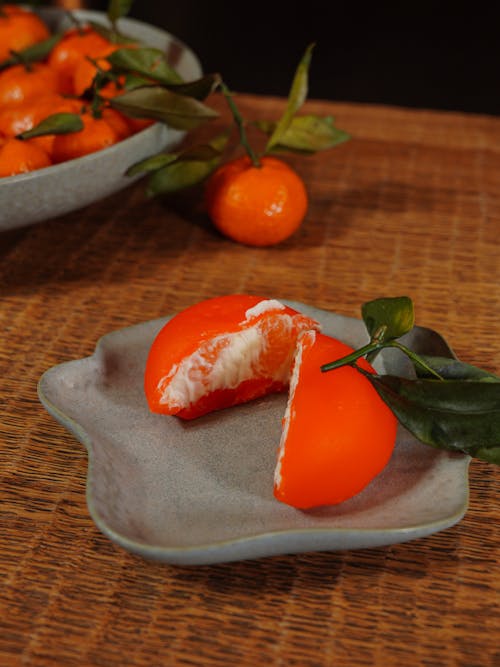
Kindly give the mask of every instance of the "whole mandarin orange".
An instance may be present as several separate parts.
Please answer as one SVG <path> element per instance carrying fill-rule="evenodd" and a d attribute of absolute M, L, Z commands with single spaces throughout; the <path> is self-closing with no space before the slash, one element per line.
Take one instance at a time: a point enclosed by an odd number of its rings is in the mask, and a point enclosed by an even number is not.
<path fill-rule="evenodd" d="M 304 182 L 296 172 L 284 162 L 276 158 L 267 156 L 261 158 L 259 166 L 254 166 L 249 157 L 243 156 L 220 166 L 209 179 L 206 186 L 206 205 L 208 214 L 216 228 L 224 235 L 237 242 L 252 246 L 268 246 L 276 244 L 290 237 L 298 228 L 302 222 L 307 211 L 308 199 Z"/>
<path fill-rule="evenodd" d="M 118 133 L 113 127 L 102 118 L 96 118 L 86 111 L 81 116 L 84 126 L 82 130 L 65 134 L 60 134 L 55 136 L 52 149 L 52 154 L 54 162 L 58 163 L 84 156 L 106 148 L 116 143 L 120 140 Z"/>
<path fill-rule="evenodd" d="M 0 63 L 10 57 L 11 52 L 21 51 L 26 48 L 44 40 L 50 36 L 49 30 L 41 18 L 37 16 L 34 12 L 22 7 L 10 4 L 2 4 L 0 11 Z"/>
<path fill-rule="evenodd" d="M 8 138 L 0 147 L 0 177 L 6 177 L 36 170 L 51 165 L 51 160 L 45 151 L 30 140 L 24 141 L 14 138 Z"/>
<path fill-rule="evenodd" d="M 80 29 L 70 29 L 61 40 L 52 50 L 47 61 L 49 66 L 56 70 L 59 74 L 61 82 L 62 92 L 69 94 L 75 94 L 74 85 L 74 74 L 78 65 L 88 57 L 93 58 L 97 58 L 108 49 L 112 46 L 110 42 L 96 32 L 91 27 Z"/>
<path fill-rule="evenodd" d="M 22 64 L 12 66 L 0 72 L 0 107 L 10 105 L 19 104 L 27 100 L 35 99 L 48 93 L 59 93 L 61 89 L 59 76 L 57 72 L 46 64 L 42 63 L 33 63 L 28 67 Z"/>

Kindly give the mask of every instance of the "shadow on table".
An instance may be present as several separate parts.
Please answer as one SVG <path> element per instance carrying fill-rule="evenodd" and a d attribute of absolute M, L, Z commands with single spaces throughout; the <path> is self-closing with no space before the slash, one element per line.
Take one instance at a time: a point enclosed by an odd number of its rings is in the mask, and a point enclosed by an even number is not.
<path fill-rule="evenodd" d="M 145 199 L 143 185 L 138 184 L 125 191 L 111 196 L 99 203 L 53 220 L 28 227 L 0 233 L 0 282 L 3 294 L 21 293 L 48 284 L 86 283 L 105 279 L 120 283 L 127 278 L 127 271 L 118 269 L 131 261 L 145 267 L 173 261 L 183 254 L 205 258 L 209 253 L 218 253 L 225 244 L 229 252 L 240 246 L 222 237 L 210 222 L 201 204 L 201 192 L 191 192 L 169 198 Z M 272 257 L 279 259 L 298 246 L 302 250 L 326 245 L 332 246 L 370 212 L 379 211 L 396 214 L 411 210 L 416 213 L 431 211 L 436 201 L 447 201 L 447 193 L 397 182 L 377 182 L 368 187 L 354 187 L 332 192 L 315 192 L 313 183 L 311 190 L 311 202 L 306 220 L 299 232 L 286 241 L 270 248 L 248 248 L 248 253 L 255 253 L 266 262 Z"/>

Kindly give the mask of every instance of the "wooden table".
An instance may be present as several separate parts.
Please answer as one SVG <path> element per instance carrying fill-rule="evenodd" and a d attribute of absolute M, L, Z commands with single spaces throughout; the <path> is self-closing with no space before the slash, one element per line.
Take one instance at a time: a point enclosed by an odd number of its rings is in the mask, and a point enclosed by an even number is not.
<path fill-rule="evenodd" d="M 240 247 L 216 234 L 200 209 L 188 202 L 145 201 L 142 183 L 72 215 L 0 235 L 0 347 L 1 445 L 0 665 L 95 665 L 281 665 L 303 667 L 369 665 L 411 665 L 481 667 L 500 664 L 498 598 L 498 468 L 475 461 L 470 466 L 470 507 L 457 526 L 413 542 L 352 552 L 313 553 L 199 567 L 180 567 L 148 562 L 121 549 L 101 534 L 90 519 L 85 497 L 87 461 L 85 449 L 42 408 L 35 389 L 42 372 L 58 363 L 92 354 L 97 339 L 106 332 L 175 312 L 202 298 L 239 291 L 291 298 L 357 318 L 362 302 L 384 295 L 408 294 L 414 299 L 418 323 L 444 333 L 460 359 L 500 373 L 500 118 L 309 101 L 306 110 L 336 117 L 338 125 L 352 134 L 353 140 L 321 155 L 291 160 L 308 184 L 311 202 L 306 222 L 293 238 L 271 249 Z M 248 118 L 276 116 L 284 101 L 243 95 L 238 102 Z"/>

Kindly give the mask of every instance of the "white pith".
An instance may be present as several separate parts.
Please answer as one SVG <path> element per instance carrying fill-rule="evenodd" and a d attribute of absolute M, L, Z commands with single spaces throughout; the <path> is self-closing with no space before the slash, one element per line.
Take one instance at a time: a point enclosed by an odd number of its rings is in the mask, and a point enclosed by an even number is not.
<path fill-rule="evenodd" d="M 247 322 L 256 317 L 266 312 L 277 310 L 281 310 L 286 309 L 284 305 L 278 301 L 273 299 L 269 299 L 267 300 L 263 300 L 258 303 L 254 306 L 246 311 L 245 315 L 245 319 L 243 323 Z"/>
<path fill-rule="evenodd" d="M 281 471 L 290 422 L 293 416 L 293 404 L 296 388 L 299 380 L 302 361 L 302 353 L 307 339 L 313 345 L 317 333 L 313 330 L 309 330 L 300 334 L 298 340 L 292 367 L 287 404 L 283 418 L 283 425 L 278 450 L 277 461 L 274 472 L 274 483 L 276 487 L 280 487 L 282 479 Z"/>
<path fill-rule="evenodd" d="M 220 335 L 209 340 L 194 353 L 172 368 L 169 374 L 159 382 L 158 389 L 161 394 L 160 403 L 167 405 L 173 409 L 195 404 L 202 397 L 218 389 L 234 389 L 246 380 L 263 376 L 260 361 L 269 344 L 261 320 L 255 324 L 238 332 Z M 290 357 L 274 369 L 270 379 L 287 384 L 290 372 Z M 293 317 L 282 312 L 279 316 L 282 327 L 290 334 L 294 325 Z M 267 371 L 264 376 L 269 377 Z"/>

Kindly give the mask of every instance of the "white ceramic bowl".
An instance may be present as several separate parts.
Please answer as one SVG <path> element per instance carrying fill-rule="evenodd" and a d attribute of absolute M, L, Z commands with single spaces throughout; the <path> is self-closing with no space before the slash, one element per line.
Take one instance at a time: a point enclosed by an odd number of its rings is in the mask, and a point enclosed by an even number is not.
<path fill-rule="evenodd" d="M 77 210 L 128 186 L 135 180 L 125 175 L 126 169 L 136 162 L 163 149 L 168 149 L 178 144 L 184 136 L 184 132 L 169 128 L 159 122 L 148 128 L 110 147 L 84 157 L 24 174 L 0 179 L 0 231 L 26 226 Z M 168 54 L 175 54 L 175 68 L 186 81 L 194 80 L 203 73 L 197 56 L 186 46 L 166 31 L 132 19 L 124 18 L 120 20 L 120 30 L 150 46 L 162 49 Z M 60 29 L 70 25 L 64 13 L 55 8 L 37 10 L 52 29 Z M 107 24 L 106 14 L 100 12 L 79 10 L 74 12 L 77 18 Z"/>

